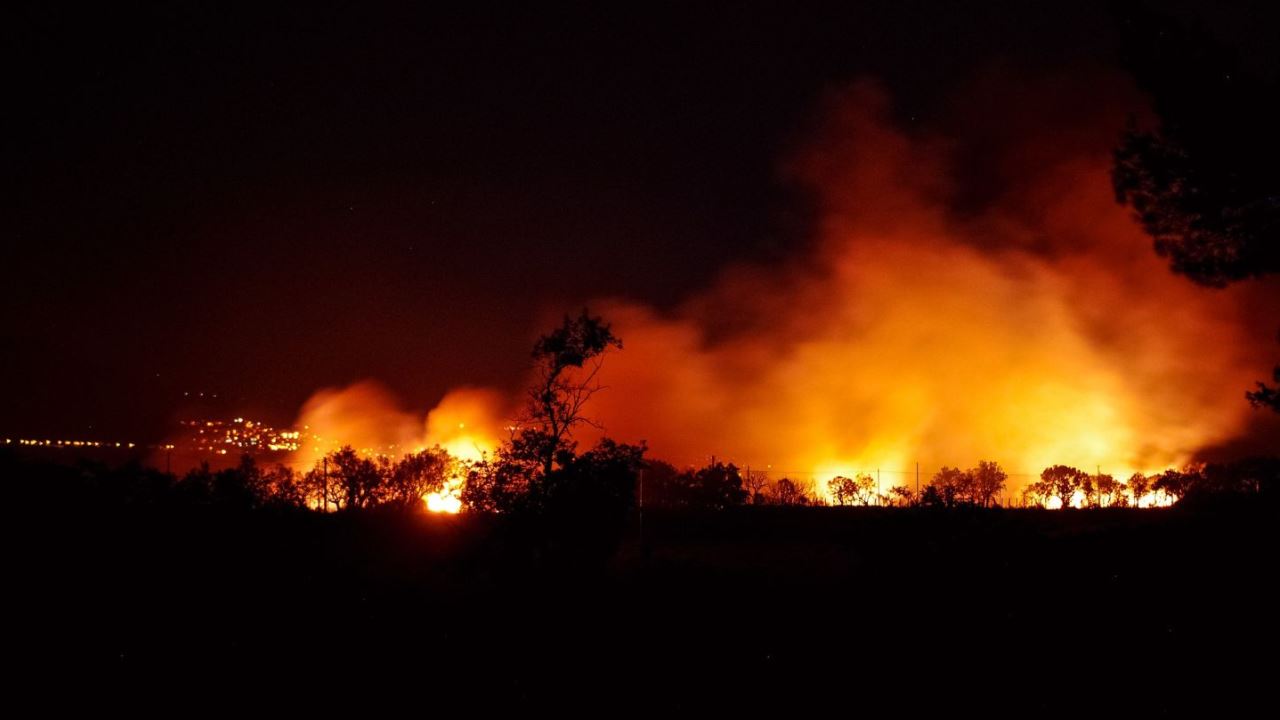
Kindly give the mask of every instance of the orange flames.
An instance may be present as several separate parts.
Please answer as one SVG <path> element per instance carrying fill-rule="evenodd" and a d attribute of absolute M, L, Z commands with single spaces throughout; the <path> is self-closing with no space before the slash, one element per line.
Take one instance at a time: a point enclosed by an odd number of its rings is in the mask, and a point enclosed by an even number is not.
<path fill-rule="evenodd" d="M 395 458 L 439 445 L 454 458 L 465 463 L 481 459 L 498 445 L 503 401 L 497 392 L 476 388 L 461 388 L 450 391 L 424 418 L 401 409 L 393 396 L 377 382 L 367 380 L 342 388 L 328 388 L 315 393 L 303 407 L 297 425 L 308 427 L 315 439 L 295 455 L 295 464 L 309 469 L 325 454 L 348 444 L 366 455 L 379 455 Z M 460 493 L 464 479 L 459 467 L 442 491 L 429 494 L 422 499 L 430 511 L 456 513 L 461 509 Z"/>
<path fill-rule="evenodd" d="M 812 250 L 782 266 L 731 267 L 716 285 L 668 314 L 624 300 L 593 303 L 624 341 L 624 350 L 607 357 L 601 378 L 608 389 L 594 397 L 589 412 L 616 440 L 648 442 L 652 456 L 683 464 L 702 464 L 712 455 L 781 475 L 819 480 L 871 470 L 910 471 L 919 462 L 926 480 L 936 467 L 996 459 L 1010 472 L 1014 491 L 1048 465 L 1062 463 L 1121 476 L 1185 464 L 1203 447 L 1231 438 L 1243 428 L 1250 410 L 1240 395 L 1268 370 L 1268 352 L 1245 321 L 1246 290 L 1210 291 L 1171 274 L 1109 190 L 1109 150 L 1123 116 L 1105 108 L 1068 131 L 1049 123 L 1005 140 L 985 158 L 1004 187 L 964 209 L 948 141 L 905 134 L 890 124 L 888 102 L 875 86 L 863 82 L 834 102 L 815 143 L 788 170 L 820 199 L 819 233 Z M 367 383 L 321 392 L 307 404 L 301 420 L 321 435 L 354 445 L 442 446 L 461 457 L 475 457 L 498 441 L 503 403 L 493 392 L 470 389 L 453 392 L 423 421 L 399 410 L 378 387 Z M 887 471 L 883 491 L 915 477 Z"/>
<path fill-rule="evenodd" d="M 861 471 L 928 469 L 995 458 L 1011 472 L 1015 489 L 1050 464 L 1064 463 L 1121 476 L 1185 464 L 1201 447 L 1236 435 L 1250 412 L 1241 392 L 1266 372 L 1269 349 L 1243 321 L 1243 292 L 1206 290 L 1170 273 L 1109 190 L 1109 149 L 1121 120 L 1113 113 L 1097 120 L 1096 144 L 1063 141 L 1052 128 L 986 159 L 1014 178 L 1009 187 L 976 212 L 958 212 L 946 143 L 913 138 L 889 126 L 887 100 L 874 86 L 862 83 L 836 101 L 818 142 L 791 169 L 820 198 L 820 236 L 811 255 L 784 267 L 743 267 L 730 270 L 716 287 L 668 315 L 625 301 L 599 307 L 624 340 L 625 350 L 607 361 L 594 413 L 615 439 L 647 439 L 655 456 L 697 464 L 713 453 L 742 465 L 820 480 Z M 915 480 L 908 474 L 885 474 L 884 487 Z"/>

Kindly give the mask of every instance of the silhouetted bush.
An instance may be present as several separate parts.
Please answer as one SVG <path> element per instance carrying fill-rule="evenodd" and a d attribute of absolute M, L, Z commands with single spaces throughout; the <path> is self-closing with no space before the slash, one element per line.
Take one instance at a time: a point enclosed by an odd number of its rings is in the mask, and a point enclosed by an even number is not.
<path fill-rule="evenodd" d="M 742 474 L 735 465 L 715 462 L 703 468 L 678 472 L 669 464 L 652 460 L 647 466 L 645 478 L 645 507 L 685 508 L 690 509 L 723 509 L 744 504 L 750 497 L 744 486 Z"/>

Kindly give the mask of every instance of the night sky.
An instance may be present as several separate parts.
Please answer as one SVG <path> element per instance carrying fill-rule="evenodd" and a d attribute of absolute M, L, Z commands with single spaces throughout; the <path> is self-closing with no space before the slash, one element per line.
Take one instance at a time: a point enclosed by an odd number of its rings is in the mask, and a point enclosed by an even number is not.
<path fill-rule="evenodd" d="M 601 4 L 594 9 L 550 7 L 512 11 L 508 2 L 453 11 L 429 2 L 405 7 L 325 3 L 231 9 L 220 3 L 107 4 L 92 10 L 46 3 L 7 12 L 0 35 L 4 49 L 4 193 L 0 432 L 27 437 L 153 438 L 190 407 L 190 393 L 219 394 L 219 407 L 287 424 L 314 389 L 374 376 L 414 407 L 428 409 L 449 386 L 519 384 L 531 341 L 548 316 L 595 298 L 614 295 L 667 308 L 704 286 L 728 263 L 789 257 L 809 238 L 807 199 L 780 178 L 779 164 L 805 132 L 824 93 L 862 75 L 877 76 L 892 93 L 900 123 L 935 122 L 966 77 L 985 64 L 1054 68 L 1116 64 L 1114 24 L 1105 2 L 934 4 L 898 1 L 861 3 Z M 1277 14 L 1263 4 L 1215 4 L 1197 10 L 1208 27 L 1250 57 L 1268 52 Z"/>

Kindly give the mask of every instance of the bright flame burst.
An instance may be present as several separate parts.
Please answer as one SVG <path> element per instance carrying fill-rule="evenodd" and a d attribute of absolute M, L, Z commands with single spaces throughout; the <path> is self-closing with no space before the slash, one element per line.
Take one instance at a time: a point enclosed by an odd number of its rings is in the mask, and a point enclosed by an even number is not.
<path fill-rule="evenodd" d="M 459 513 L 462 507 L 461 494 L 464 481 L 460 478 L 455 478 L 444 490 L 427 494 L 424 499 L 427 510 L 431 512 L 453 514 Z"/>
<path fill-rule="evenodd" d="M 447 451 L 453 458 L 464 463 L 479 462 L 497 446 L 496 432 L 497 420 L 493 398 L 489 393 L 470 391 L 464 392 L 454 391 L 427 415 L 427 439 Z M 427 495 L 424 499 L 428 510 L 439 513 L 459 513 L 462 507 L 461 494 L 465 484 L 465 476 L 460 472 L 448 480 L 444 489 Z"/>

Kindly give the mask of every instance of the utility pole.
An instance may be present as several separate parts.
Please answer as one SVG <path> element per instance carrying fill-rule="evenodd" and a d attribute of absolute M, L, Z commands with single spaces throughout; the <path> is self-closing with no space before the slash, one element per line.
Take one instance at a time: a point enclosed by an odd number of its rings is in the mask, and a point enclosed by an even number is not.
<path fill-rule="evenodd" d="M 322 494 L 320 500 L 320 508 L 322 512 L 327 511 L 327 506 L 328 502 L 327 495 L 327 467 L 328 465 L 327 456 L 325 456 L 322 461 L 323 465 L 322 480 Z"/>
<path fill-rule="evenodd" d="M 920 493 L 919 478 L 919 465 L 918 460 L 915 464 L 915 472 L 916 476 L 915 491 L 915 502 L 918 504 L 920 500 L 919 493 Z"/>
<path fill-rule="evenodd" d="M 638 470 L 638 496 L 637 500 L 638 520 L 638 535 L 640 550 L 640 557 L 642 562 L 646 559 L 647 555 L 644 538 L 643 512 L 644 486 L 644 469 L 643 467 Z"/>

